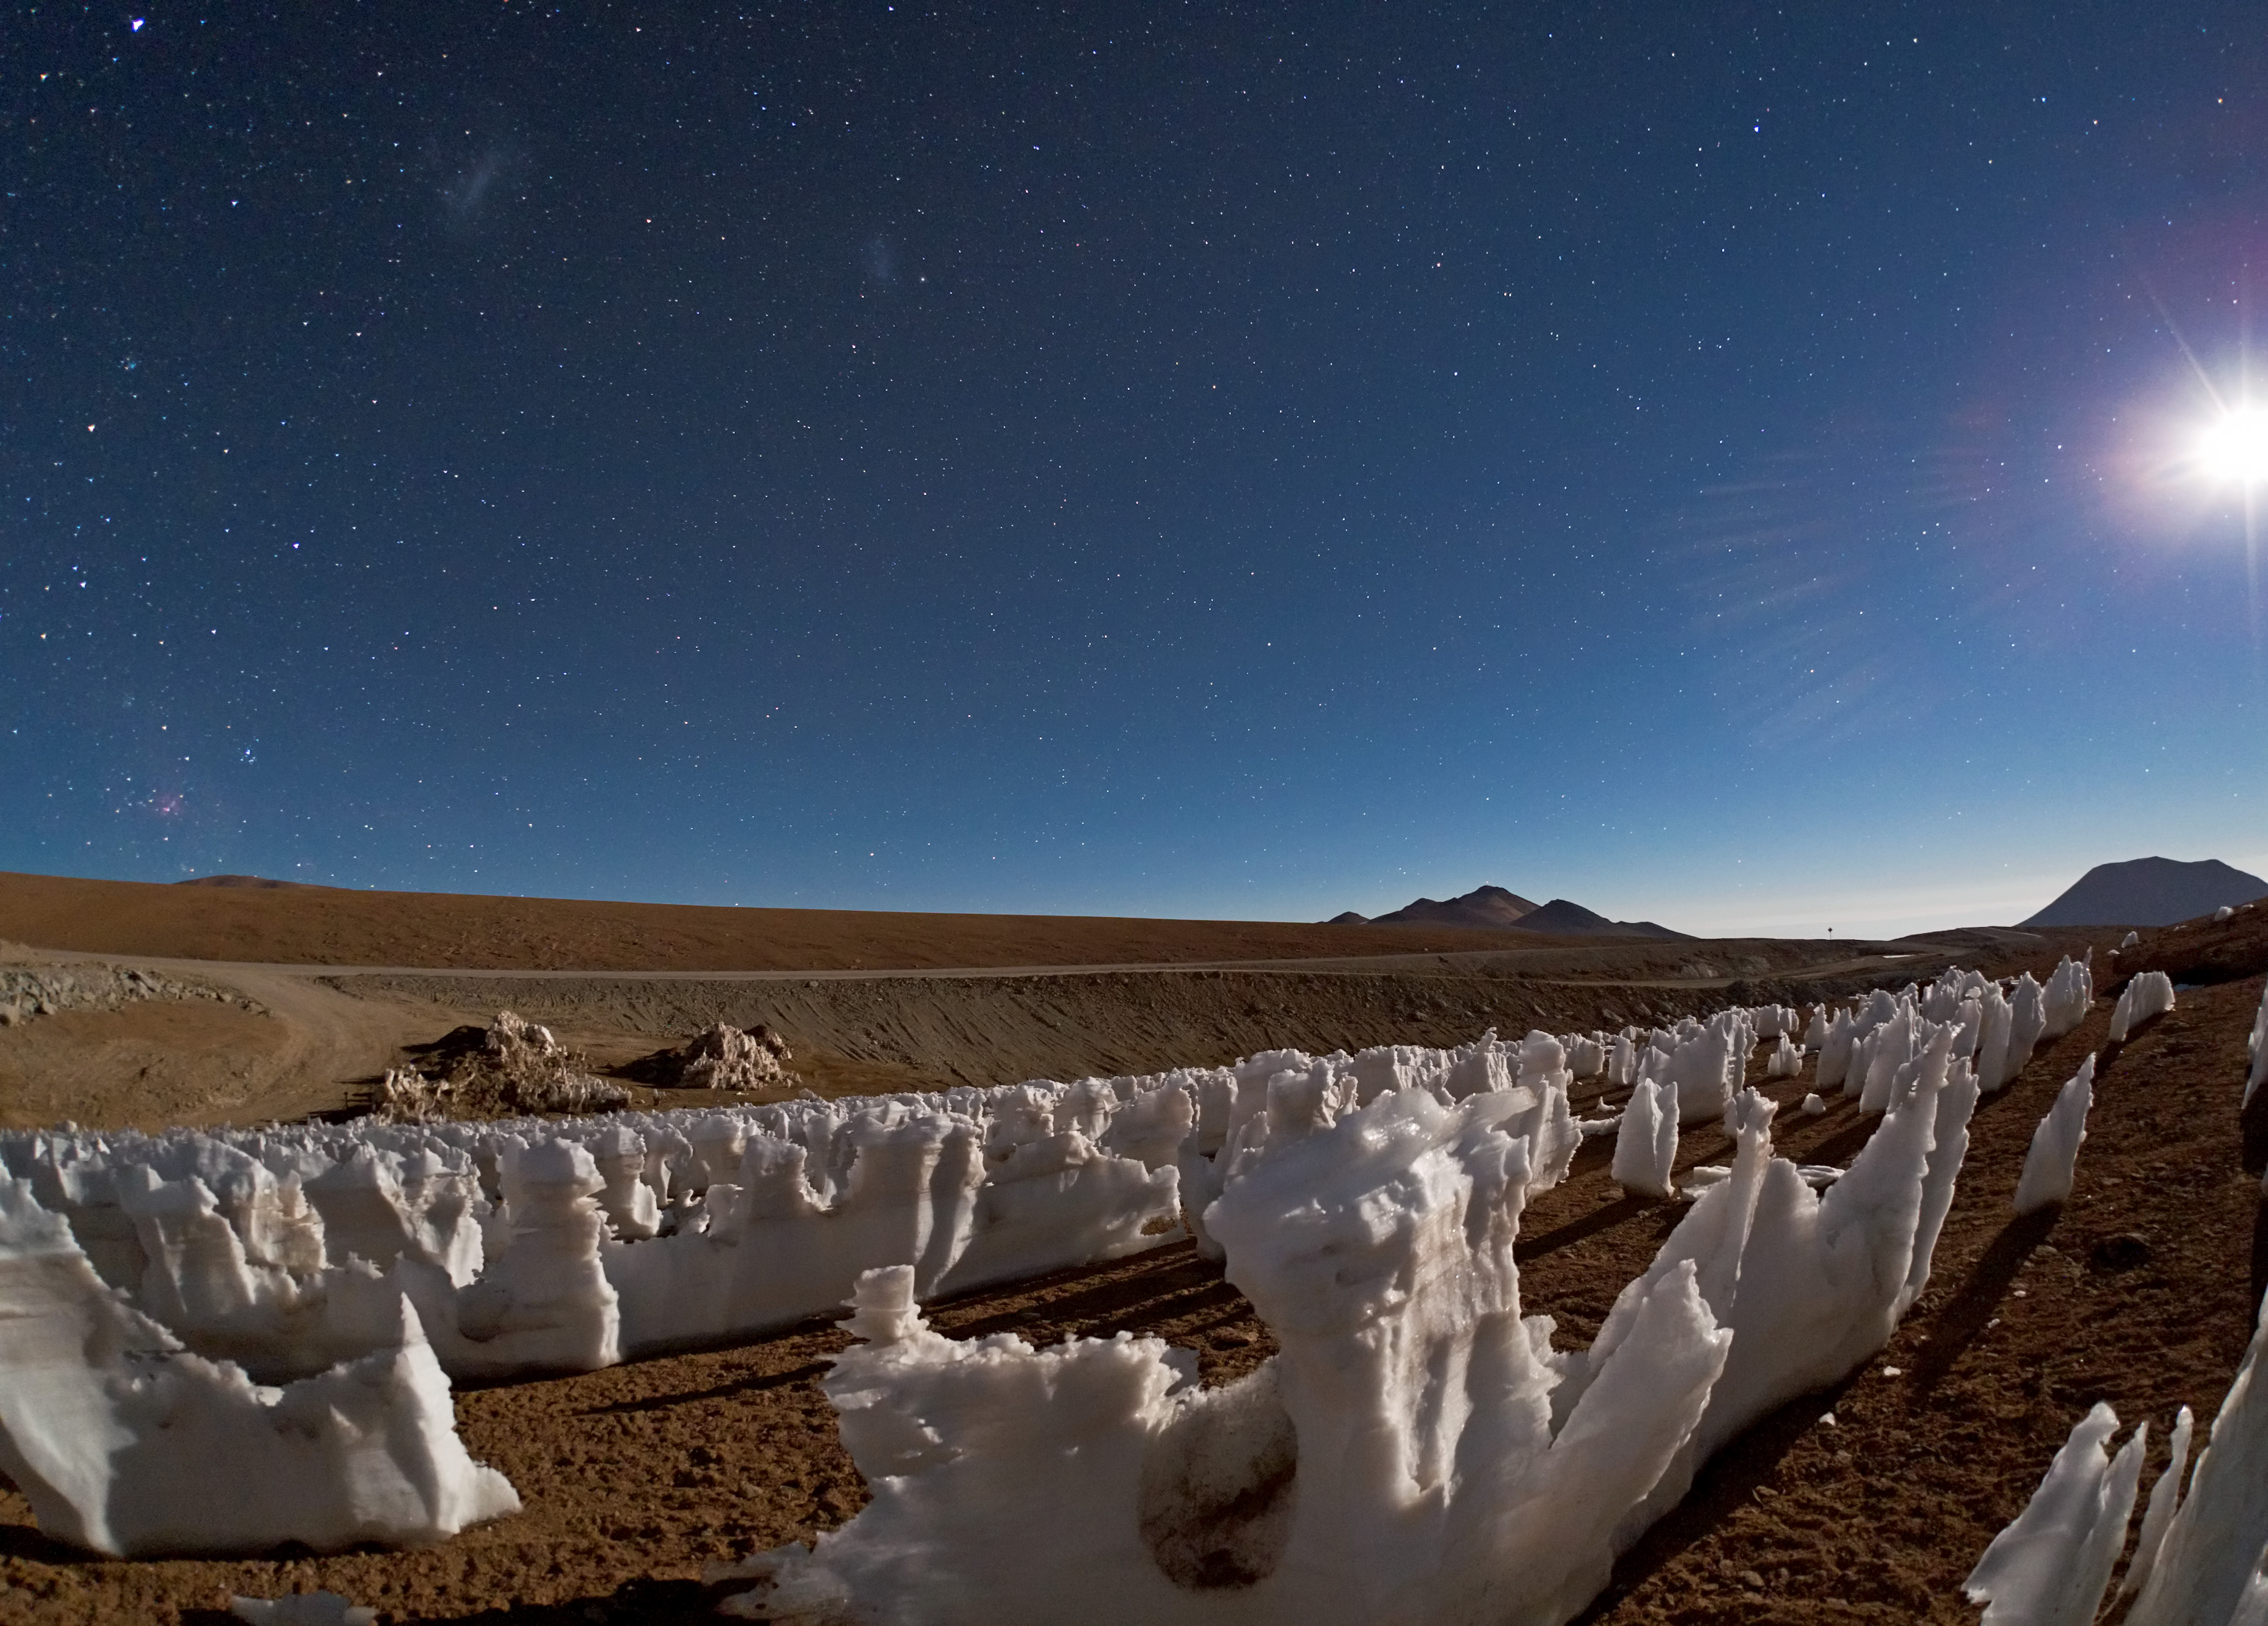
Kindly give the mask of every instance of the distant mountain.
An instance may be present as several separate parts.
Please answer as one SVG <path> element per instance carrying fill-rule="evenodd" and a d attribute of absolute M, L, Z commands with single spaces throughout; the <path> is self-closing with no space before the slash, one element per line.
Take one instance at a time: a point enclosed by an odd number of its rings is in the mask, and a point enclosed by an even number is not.
<path fill-rule="evenodd" d="M 2248 903 L 2268 895 L 2268 882 L 2218 860 L 2183 862 L 2153 857 L 2095 866 L 2039 913 L 2019 923 L 2024 927 L 2090 925 L 2162 926 L 2207 914 L 2222 906 Z"/>
<path fill-rule="evenodd" d="M 173 884 L 179 886 L 248 889 L 270 889 L 305 888 L 307 884 L 241 874 L 217 874 L 188 879 Z"/>
<path fill-rule="evenodd" d="M 1483 886 L 1466 894 L 1444 901 L 1422 897 L 1402 909 L 1378 917 L 1371 923 L 1418 923 L 1473 927 L 1500 930 L 1513 926 L 1538 906 L 1497 886 Z"/>
<path fill-rule="evenodd" d="M 1369 918 L 1357 912 L 1350 910 L 1343 912 L 1322 923 L 1343 924 L 1354 924 L 1369 923 Z"/>
<path fill-rule="evenodd" d="M 1564 935 L 1617 935 L 1686 940 L 1686 936 L 1650 922 L 1615 922 L 1563 898 L 1540 906 L 1499 887 L 1484 886 L 1467 894 L 1444 901 L 1421 897 L 1404 908 L 1370 920 L 1350 910 L 1325 923 L 1417 923 Z"/>
<path fill-rule="evenodd" d="M 1642 937 L 1672 940 L 1694 940 L 1687 934 L 1677 932 L 1651 922 L 1614 922 L 1568 900 L 1555 899 L 1520 917 L 1514 930 L 1560 935 L 1613 935 Z"/>

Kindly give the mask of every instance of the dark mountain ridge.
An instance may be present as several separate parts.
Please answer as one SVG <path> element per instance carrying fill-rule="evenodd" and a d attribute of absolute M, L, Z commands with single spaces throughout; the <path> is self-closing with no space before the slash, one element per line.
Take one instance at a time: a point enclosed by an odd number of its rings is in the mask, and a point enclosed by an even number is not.
<path fill-rule="evenodd" d="M 1450 925 L 1559 935 L 1615 935 L 1683 940 L 1687 936 L 1651 922 L 1615 922 L 1564 898 L 1539 905 L 1498 887 L 1484 886 L 1447 901 L 1421 897 L 1403 908 L 1372 920 L 1349 910 L 1327 923 Z"/>
<path fill-rule="evenodd" d="M 2043 909 L 2019 924 L 2024 927 L 2094 925 L 2164 926 L 2212 913 L 2216 908 L 2249 903 L 2268 895 L 2268 882 L 2218 860 L 2184 862 L 2151 857 L 2095 866 Z"/>

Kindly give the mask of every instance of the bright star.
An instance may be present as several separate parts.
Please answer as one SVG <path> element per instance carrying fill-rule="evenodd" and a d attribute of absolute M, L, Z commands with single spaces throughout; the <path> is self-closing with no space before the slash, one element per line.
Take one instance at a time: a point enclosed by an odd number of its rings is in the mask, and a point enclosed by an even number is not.
<path fill-rule="evenodd" d="M 2268 482 L 2268 409 L 2247 403 L 2227 409 L 2198 438 L 2196 456 L 2205 472 L 2223 482 L 2249 485 Z"/>

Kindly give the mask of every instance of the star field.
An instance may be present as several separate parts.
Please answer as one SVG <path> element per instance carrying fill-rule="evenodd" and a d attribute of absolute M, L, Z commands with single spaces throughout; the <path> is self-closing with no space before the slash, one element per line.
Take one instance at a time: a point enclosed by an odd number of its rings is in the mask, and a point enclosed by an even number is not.
<path fill-rule="evenodd" d="M 0 49 L 0 379 L 1 868 L 156 879 L 234 870 L 340 885 L 777 904 L 1318 917 L 1492 882 L 1693 929 L 1999 917 L 2108 857 L 2265 857 L 2258 615 L 2240 496 L 2169 474 L 2165 446 L 2212 404 L 2181 344 L 2220 387 L 2237 387 L 2268 200 L 2258 20 L 2246 7 L 1021 6 L 540 7 L 16 9 Z"/>

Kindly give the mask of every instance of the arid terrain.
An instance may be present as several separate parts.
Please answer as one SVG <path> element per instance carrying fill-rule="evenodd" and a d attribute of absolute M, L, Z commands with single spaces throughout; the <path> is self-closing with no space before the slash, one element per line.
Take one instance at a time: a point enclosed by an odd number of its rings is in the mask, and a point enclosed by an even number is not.
<path fill-rule="evenodd" d="M 504 1005 L 551 1024 L 603 1064 L 619 1064 L 718 1019 L 767 1022 L 789 1038 L 806 1083 L 828 1093 L 1219 1063 L 1267 1047 L 1462 1042 L 1487 1028 L 1588 1027 L 1771 998 L 1798 1000 L 1929 975 L 1952 962 L 2009 975 L 2095 944 L 2100 990 L 2115 990 L 2114 930 L 1963 933 L 1903 944 L 1539 942 L 1467 931 L 1156 922 L 1036 922 L 757 911 L 664 909 L 409 896 L 148 887 L 0 877 L 7 966 L 132 965 L 227 996 L 36 1014 L 0 1028 L 0 1122 L 216 1122 L 342 1109 L 403 1050 Z M 2153 1468 L 2179 1403 L 2210 1419 L 2243 1350 L 2258 1279 L 2259 1170 L 2237 1116 L 2248 1032 L 2268 967 L 2268 909 L 2144 934 L 2126 968 L 2167 968 L 2183 984 L 2177 1011 L 2107 1052 L 2108 999 L 1980 1110 L 1930 1291 L 1887 1350 L 1837 1390 L 1785 1408 L 1719 1456 L 1687 1500 L 1626 1557 L 1589 1621 L 1974 1621 L 1957 1584 L 2094 1400 L 2153 1424 Z M 0 1493 L 0 1622 L 220 1622 L 227 1595 L 331 1587 L 398 1622 L 663 1622 L 709 1618 L 701 1565 L 839 1524 L 865 1497 L 815 1381 L 844 1335 L 820 1322 L 753 1343 L 458 1394 L 467 1445 L 513 1479 L 526 1511 L 426 1551 L 149 1562 L 90 1560 L 40 1537 L 20 1496 Z M 1035 1342 L 1131 1328 L 1197 1349 L 1209 1380 L 1246 1371 L 1271 1347 L 1246 1302 L 1183 1243 L 1124 1262 L 955 1301 L 932 1318 L 953 1334 L 1012 1329 Z M 1572 1179 L 1530 1206 L 1521 1256 L 1527 1308 L 1557 1317 L 1562 1341 L 1584 1342 L 1682 1211 L 1622 1194 L 1594 1142 Z M 2103 1063 L 2072 1203 L 2015 1221 L 2009 1203 L 2033 1124 L 2088 1051 Z M 1796 1115 L 1808 1072 L 1761 1085 L 1783 1102 L 1778 1144 L 1802 1161 L 1847 1162 L 1870 1127 L 1842 1100 L 1818 1119 Z M 1705 1125 L 1683 1137 L 1682 1164 L 1723 1160 L 1723 1133 Z M 639 936 L 599 953 L 610 920 Z"/>
<path fill-rule="evenodd" d="M 1895 945 L 1767 939 L 1675 943 L 1415 927 L 735 909 L 288 888 L 170 887 L 0 874 L 0 973 L 9 967 L 136 967 L 223 995 L 203 1002 L 143 1001 L 113 1011 L 68 1010 L 0 1027 L 0 1126 L 241 1123 L 351 1109 L 409 1048 L 507 1008 L 549 1026 L 604 1068 L 619 1067 L 718 1019 L 777 1029 L 792 1046 L 800 1086 L 829 1094 L 1129 1072 L 1228 1062 L 1266 1048 L 1462 1043 L 1484 1031 L 1604 1026 L 1772 997 L 1796 1000 L 1931 973 L 1997 945 L 2036 954 L 2087 943 L 2102 933 L 1985 934 Z"/>

